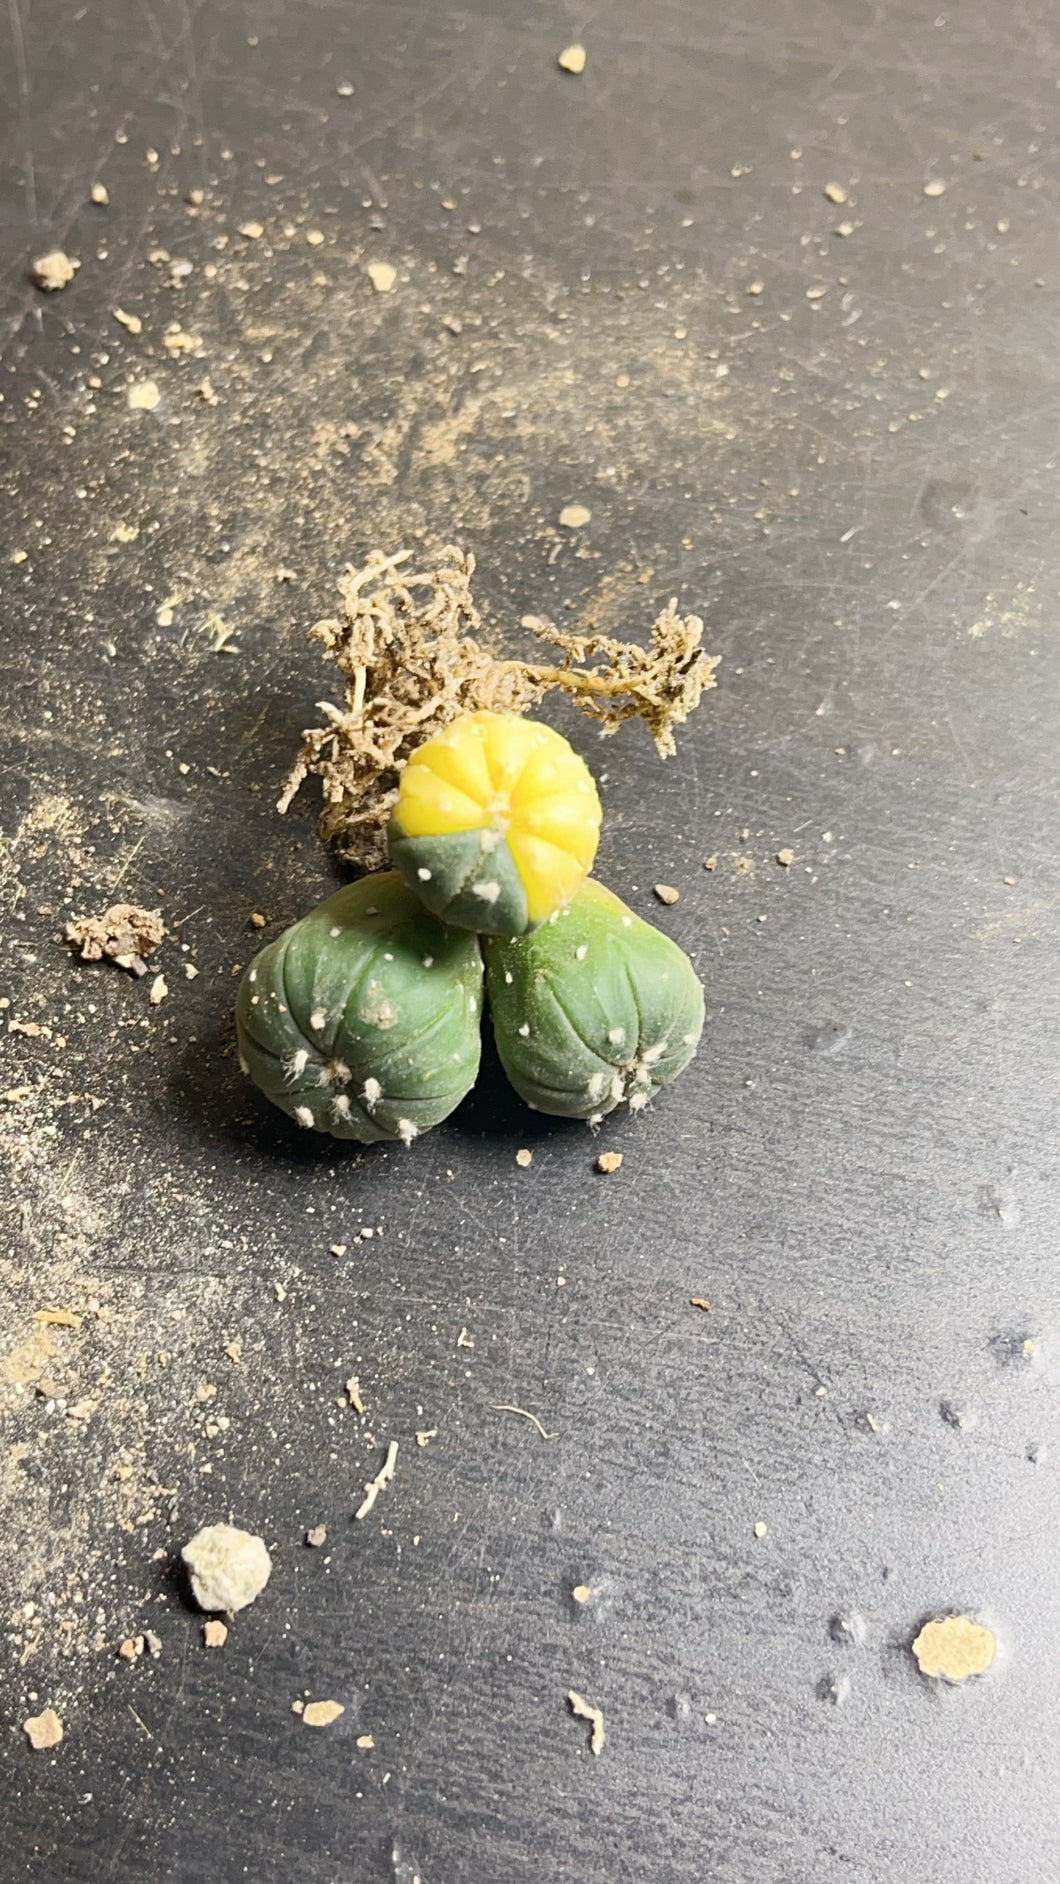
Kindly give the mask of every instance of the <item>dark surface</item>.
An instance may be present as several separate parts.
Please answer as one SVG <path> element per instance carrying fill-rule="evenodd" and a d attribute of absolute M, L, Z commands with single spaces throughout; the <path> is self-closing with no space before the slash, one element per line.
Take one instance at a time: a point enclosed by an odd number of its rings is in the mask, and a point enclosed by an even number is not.
<path fill-rule="evenodd" d="M 2 246 L 3 989 L 13 1017 L 52 1031 L 6 1038 L 3 1354 L 31 1338 L 38 1305 L 79 1305 L 86 1322 L 4 1404 L 5 1876 L 38 1880 L 480 1881 L 987 1884 L 1060 1875 L 1057 1055 L 1056 223 L 1055 9 L 767 0 L 734 22 L 722 6 L 484 6 L 11 4 L 3 45 Z M 463 1112 L 410 1154 L 309 1144 L 247 1095 L 231 1054 L 232 976 L 265 913 L 270 937 L 330 886 L 308 789 L 284 822 L 272 803 L 325 679 L 303 639 L 346 559 L 419 535 L 475 549 L 482 603 L 514 646 L 524 611 L 641 634 L 670 593 L 704 614 L 721 681 L 664 767 L 637 726 L 601 750 L 587 725 L 555 716 L 606 779 L 601 876 L 690 950 L 707 987 L 709 1021 L 698 1061 L 644 1117 L 610 1119 L 599 1138 L 522 1114 L 492 1072 Z M 208 1653 L 172 1566 L 195 1526 L 228 1515 L 267 1537 L 276 1566 L 267 1591 Z M 117 892 L 165 910 L 167 1002 L 114 969 L 77 967 L 56 939 L 70 911 L 103 908 Z M 954 1608 L 988 1620 L 1003 1652 L 982 1682 L 946 1691 L 920 1679 L 908 1647 L 924 1617 Z M 46 299 L 25 281 L 30 258 L 59 243 L 83 263 L 71 287 Z M 363 1526 L 350 1519 L 380 1450 L 400 1440 L 398 1476 Z M 564 1703 L 572 1686 L 604 1708 L 610 1743 L 598 1762 Z M 67 1725 L 56 1753 L 31 1753 L 18 1723 L 51 1701 Z M 342 1721 L 314 1734 L 290 1710 L 299 1694 L 343 1701 Z M 124 384 L 152 373 L 163 395 L 155 412 L 128 412 Z M 130 1669 L 113 1651 L 146 1625 L 164 1651 Z M 203 359 L 166 354 L 167 321 L 201 338 Z M 401 266 L 394 295 L 373 295 L 364 260 Z M 837 1646 L 829 1619 L 856 1608 L 866 1641 Z M 554 65 L 577 35 L 590 54 L 581 80 Z M 593 508 L 577 538 L 554 528 L 567 501 Z M 335 1404 L 356 1371 L 367 1423 Z M 625 1153 L 616 1177 L 593 1173 L 605 1145 Z M 181 288 L 153 250 L 194 263 Z M 214 653 L 219 614 L 238 651 Z"/>

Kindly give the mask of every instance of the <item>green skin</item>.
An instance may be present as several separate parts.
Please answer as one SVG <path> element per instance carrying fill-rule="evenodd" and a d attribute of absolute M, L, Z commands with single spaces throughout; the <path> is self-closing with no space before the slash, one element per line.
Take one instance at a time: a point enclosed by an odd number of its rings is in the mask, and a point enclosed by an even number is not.
<path fill-rule="evenodd" d="M 270 1100 L 304 1127 L 362 1143 L 395 1139 L 407 1144 L 446 1117 L 472 1087 L 479 1068 L 483 969 L 476 938 L 444 926 L 424 909 L 394 871 L 365 878 L 338 891 L 260 952 L 243 977 L 235 1007 L 241 1065 Z"/>
<path fill-rule="evenodd" d="M 504 835 L 487 828 L 421 837 L 406 836 L 395 811 L 388 826 L 389 857 L 422 902 L 443 921 L 482 934 L 520 936 L 530 931 L 525 889 Z"/>
<path fill-rule="evenodd" d="M 483 937 L 488 992 L 500 1060 L 512 1085 L 534 1110 L 596 1123 L 624 1101 L 636 1112 L 686 1067 L 696 1051 L 704 1019 L 703 991 L 688 959 L 672 940 L 639 918 L 602 885 L 590 880 L 570 903 L 529 936 L 503 940 Z"/>

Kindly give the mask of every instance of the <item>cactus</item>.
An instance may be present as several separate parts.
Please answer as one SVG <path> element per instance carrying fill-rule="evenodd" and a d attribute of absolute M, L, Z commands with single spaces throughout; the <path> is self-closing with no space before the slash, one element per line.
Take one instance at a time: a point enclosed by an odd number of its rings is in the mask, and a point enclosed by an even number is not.
<path fill-rule="evenodd" d="M 416 751 L 403 770 L 388 833 L 390 856 L 418 897 L 442 920 L 483 934 L 517 936 L 536 928 L 579 889 L 592 865 L 602 816 L 596 789 L 587 767 L 562 737 L 544 725 L 510 715 L 482 711 L 461 716 Z"/>
<path fill-rule="evenodd" d="M 636 1112 L 683 1070 L 695 1053 L 704 1020 L 703 992 L 688 959 L 672 940 L 639 918 L 601 884 L 589 880 L 571 902 L 532 935 L 511 939 L 484 939 L 487 987 L 499 1053 L 506 1074 L 520 1095 L 536 1110 L 597 1123 L 624 1100 Z"/>
<path fill-rule="evenodd" d="M 271 1101 L 304 1127 L 364 1143 L 383 1139 L 410 1142 L 450 1113 L 473 1085 L 479 1066 L 482 963 L 475 937 L 447 927 L 421 907 L 395 871 L 365 878 L 336 892 L 260 952 L 245 973 L 237 998 L 236 1019 L 241 1065 Z"/>

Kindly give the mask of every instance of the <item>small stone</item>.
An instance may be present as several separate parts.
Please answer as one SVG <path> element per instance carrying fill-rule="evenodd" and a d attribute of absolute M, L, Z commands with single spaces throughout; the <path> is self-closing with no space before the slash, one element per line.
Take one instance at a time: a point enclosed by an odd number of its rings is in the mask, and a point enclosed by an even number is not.
<path fill-rule="evenodd" d="M 127 1662 L 133 1662 L 143 1655 L 144 1647 L 144 1639 L 142 1635 L 133 1638 L 126 1637 L 121 1643 L 117 1651 L 119 1658 Z"/>
<path fill-rule="evenodd" d="M 364 1734 L 356 1738 L 356 1745 L 359 1750 L 370 1750 L 374 1748 L 375 1744 L 372 1734 Z"/>
<path fill-rule="evenodd" d="M 392 292 L 396 284 L 397 278 L 397 270 L 393 265 L 383 262 L 368 263 L 367 271 L 374 290 L 381 294 Z"/>
<path fill-rule="evenodd" d="M 139 335 L 144 327 L 141 317 L 128 313 L 120 307 L 115 307 L 112 311 L 115 319 L 134 335 Z"/>
<path fill-rule="evenodd" d="M 835 227 L 834 233 L 838 236 L 844 238 L 851 236 L 854 232 L 854 224 L 847 220 L 845 220 Z"/>
<path fill-rule="evenodd" d="M 227 1626 L 218 1619 L 210 1619 L 203 1624 L 203 1644 L 208 1648 L 218 1648 L 223 1646 L 227 1639 L 228 1633 Z"/>
<path fill-rule="evenodd" d="M 557 62 L 559 67 L 565 71 L 575 75 L 580 75 L 585 69 L 587 56 L 585 47 L 578 42 L 563 49 L 558 56 Z"/>
<path fill-rule="evenodd" d="M 559 514 L 559 524 L 565 528 L 576 529 L 585 526 L 591 521 L 591 510 L 581 503 L 574 503 L 564 507 Z"/>
<path fill-rule="evenodd" d="M 817 301 L 824 297 L 828 291 L 826 286 L 818 284 L 811 287 L 806 290 L 806 298 L 811 301 Z"/>
<path fill-rule="evenodd" d="M 316 1728 L 326 1727 L 342 1716 L 346 1710 L 343 1705 L 333 1700 L 323 1700 L 307 1703 L 302 1711 L 302 1718 L 305 1725 Z"/>
<path fill-rule="evenodd" d="M 62 1720 L 52 1708 L 46 1708 L 40 1715 L 28 1717 L 23 1723 L 23 1728 L 34 1750 L 47 1750 L 59 1744 L 65 1735 Z"/>
<path fill-rule="evenodd" d="M 202 1610 L 235 1613 L 253 1602 L 265 1587 L 271 1571 L 271 1560 L 264 1540 L 226 1523 L 201 1528 L 183 1549 L 181 1555 L 189 1570 L 192 1591 Z"/>
<path fill-rule="evenodd" d="M 662 883 L 658 883 L 653 886 L 654 893 L 659 900 L 670 907 L 679 900 L 680 892 L 676 887 Z"/>
<path fill-rule="evenodd" d="M 73 278 L 80 265 L 80 260 L 67 256 L 62 250 L 55 250 L 37 258 L 33 264 L 33 276 L 37 285 L 45 292 L 53 292 L 63 289 Z"/>
<path fill-rule="evenodd" d="M 248 240 L 258 240 L 264 235 L 264 227 L 260 222 L 252 220 L 240 225 L 238 233 Z"/>
<path fill-rule="evenodd" d="M 308 245 L 314 247 L 323 245 L 325 238 L 324 233 L 318 229 L 309 229 L 306 234 L 306 241 Z"/>
<path fill-rule="evenodd" d="M 794 851 L 790 848 L 786 847 L 779 850 L 776 854 L 776 861 L 781 867 L 786 869 L 790 868 L 794 860 Z"/>
<path fill-rule="evenodd" d="M 527 1168 L 531 1165 L 533 1158 L 533 1154 L 531 1150 L 525 1148 L 516 1151 L 516 1164 L 522 1168 Z"/>
<path fill-rule="evenodd" d="M 162 975 L 158 975 L 153 980 L 148 994 L 149 1003 L 153 1006 L 158 1006 L 165 1000 L 169 992 L 167 983 Z"/>
<path fill-rule="evenodd" d="M 267 923 L 267 917 L 263 914 L 259 912 L 252 912 L 249 920 L 251 925 L 259 929 L 263 929 Z"/>
<path fill-rule="evenodd" d="M 148 1654 L 152 1659 L 158 1659 L 162 1652 L 162 1642 L 159 1636 L 150 1630 L 146 1630 L 142 1639 Z"/>
<path fill-rule="evenodd" d="M 127 389 L 126 395 L 128 408 L 133 411 L 151 411 L 157 408 L 161 399 L 160 389 L 155 381 L 150 379 L 131 384 Z"/>
<path fill-rule="evenodd" d="M 319 1524 L 306 1531 L 306 1544 L 314 1548 L 322 1546 L 327 1540 L 327 1527 L 323 1524 Z"/>
<path fill-rule="evenodd" d="M 768 1527 L 764 1520 L 759 1520 L 754 1523 L 753 1529 L 753 1533 L 756 1539 L 764 1538 L 767 1535 Z"/>
<path fill-rule="evenodd" d="M 930 198 L 939 198 L 946 192 L 947 184 L 943 179 L 936 178 L 928 181 L 923 187 L 923 196 Z"/>
<path fill-rule="evenodd" d="M 101 182 L 96 182 L 91 186 L 90 197 L 91 202 L 96 205 L 105 206 L 109 203 L 109 193 L 106 186 Z"/>
<path fill-rule="evenodd" d="M 609 1174 L 616 1172 L 621 1166 L 623 1162 L 623 1154 L 616 1151 L 605 1151 L 600 1154 L 596 1161 L 596 1167 L 599 1172 Z"/>
<path fill-rule="evenodd" d="M 713 873 L 718 868 L 718 858 L 716 854 L 708 857 L 703 860 L 703 868 L 709 872 Z"/>
<path fill-rule="evenodd" d="M 765 287 L 764 281 L 757 279 L 748 284 L 745 291 L 748 295 L 756 297 L 761 295 L 764 291 Z"/>
<path fill-rule="evenodd" d="M 955 1683 L 985 1672 L 993 1663 L 997 1649 L 996 1637 L 988 1628 L 964 1615 L 952 1615 L 928 1621 L 912 1643 L 912 1652 L 923 1675 Z"/>
<path fill-rule="evenodd" d="M 834 204 L 839 205 L 844 204 L 847 200 L 848 192 L 845 186 L 837 182 L 830 182 L 825 185 L 824 193 L 827 199 Z"/>

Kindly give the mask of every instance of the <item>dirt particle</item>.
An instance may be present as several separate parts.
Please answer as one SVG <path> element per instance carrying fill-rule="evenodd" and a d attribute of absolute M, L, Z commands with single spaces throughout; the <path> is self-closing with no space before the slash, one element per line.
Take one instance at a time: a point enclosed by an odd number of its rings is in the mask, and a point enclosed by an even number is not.
<path fill-rule="evenodd" d="M 703 868 L 712 873 L 716 871 L 718 866 L 718 856 L 715 854 L 708 857 L 703 860 Z"/>
<path fill-rule="evenodd" d="M 106 958 L 141 977 L 146 971 L 144 958 L 159 946 L 166 933 L 159 910 L 149 911 L 136 905 L 118 904 L 108 908 L 101 917 L 82 917 L 69 923 L 65 931 L 65 939 L 79 949 L 81 960 L 90 962 Z"/>
<path fill-rule="evenodd" d="M 776 854 L 776 861 L 782 868 L 789 869 L 794 861 L 794 853 L 791 848 L 786 847 L 779 850 Z"/>
<path fill-rule="evenodd" d="M 517 1165 L 524 1169 L 529 1167 L 532 1163 L 533 1159 L 533 1152 L 528 1149 L 524 1148 L 516 1151 L 515 1158 Z"/>
<path fill-rule="evenodd" d="M 433 1438 L 437 1436 L 438 1428 L 432 1429 L 422 1429 L 417 1431 L 415 1435 L 416 1443 L 419 1448 L 424 1449 L 428 1446 Z"/>
<path fill-rule="evenodd" d="M 395 1473 L 398 1454 L 398 1443 L 392 1439 L 389 1443 L 385 1460 L 376 1476 L 365 1484 L 365 1496 L 354 1514 L 355 1520 L 360 1521 L 367 1517 L 373 1508 L 379 1493 L 392 1481 Z"/>
<path fill-rule="evenodd" d="M 235 1613 L 253 1602 L 265 1587 L 272 1567 L 268 1550 L 260 1537 L 226 1523 L 201 1528 L 182 1550 L 181 1556 L 189 1571 L 192 1591 L 201 1609 Z"/>
<path fill-rule="evenodd" d="M 345 1388 L 348 1404 L 360 1415 L 364 1415 L 365 1407 L 359 1385 L 359 1380 L 357 1376 L 350 1376 L 345 1383 Z"/>
<path fill-rule="evenodd" d="M 749 295 L 756 297 L 761 295 L 765 289 L 765 283 L 760 279 L 755 279 L 747 285 L 745 292 Z"/>
<path fill-rule="evenodd" d="M 96 181 L 91 187 L 90 199 L 93 204 L 105 207 L 109 202 L 109 193 L 106 186 L 101 182 Z"/>
<path fill-rule="evenodd" d="M 567 1697 L 568 1703 L 574 1716 L 591 1723 L 590 1748 L 594 1756 L 598 1757 L 603 1750 L 606 1740 L 603 1714 L 601 1709 L 593 1706 L 577 1691 L 570 1690 Z"/>
<path fill-rule="evenodd" d="M 218 1648 L 223 1646 L 227 1639 L 228 1633 L 227 1625 L 218 1619 L 211 1619 L 204 1622 L 202 1632 L 204 1646 L 208 1648 Z"/>
<path fill-rule="evenodd" d="M 997 1650 L 997 1638 L 986 1626 L 965 1615 L 951 1615 L 934 1619 L 925 1624 L 912 1643 L 912 1650 L 922 1675 L 955 1683 L 985 1672 L 994 1662 Z"/>
<path fill-rule="evenodd" d="M 307 1530 L 305 1538 L 306 1544 L 311 1547 L 320 1548 L 327 1540 L 327 1527 L 323 1524 L 319 1524 Z"/>
<path fill-rule="evenodd" d="M 930 198 L 939 198 L 946 192 L 948 186 L 945 180 L 937 178 L 928 181 L 923 187 L 923 196 Z"/>
<path fill-rule="evenodd" d="M 367 271 L 374 290 L 378 293 L 383 294 L 392 292 L 397 282 L 397 270 L 393 265 L 383 262 L 368 263 Z"/>
<path fill-rule="evenodd" d="M 167 983 L 162 975 L 157 975 L 152 982 L 148 997 L 151 1006 L 158 1006 L 167 998 L 169 991 Z"/>
<path fill-rule="evenodd" d="M 79 1331 L 83 1324 L 82 1317 L 73 1310 L 59 1308 L 44 1307 L 34 1312 L 33 1321 L 48 1326 L 57 1326 Z"/>
<path fill-rule="evenodd" d="M 323 1728 L 329 1726 L 345 1713 L 345 1707 L 333 1699 L 308 1702 L 302 1710 L 302 1719 L 304 1724 L 313 1728 Z"/>
<path fill-rule="evenodd" d="M 564 507 L 559 514 L 559 524 L 565 528 L 576 529 L 585 526 L 591 521 L 591 510 L 586 506 L 579 503 L 573 503 Z"/>
<path fill-rule="evenodd" d="M 355 1743 L 358 1749 L 363 1750 L 369 1750 L 374 1749 L 375 1744 L 373 1736 L 369 1733 L 358 1736 Z"/>
<path fill-rule="evenodd" d="M 833 204 L 842 205 L 848 200 L 848 189 L 839 182 L 830 182 L 825 185 L 824 192 L 825 197 Z"/>
<path fill-rule="evenodd" d="M 115 319 L 133 335 L 138 335 L 142 332 L 143 326 L 142 320 L 139 316 L 128 313 L 120 307 L 115 307 L 112 311 Z"/>
<path fill-rule="evenodd" d="M 806 289 L 806 298 L 811 301 L 816 301 L 821 299 L 827 294 L 828 290 L 826 285 L 817 284 Z"/>
<path fill-rule="evenodd" d="M 238 233 L 248 240 L 259 240 L 264 234 L 264 226 L 256 220 L 251 220 L 239 225 Z"/>
<path fill-rule="evenodd" d="M 152 378 L 129 385 L 126 396 L 128 408 L 133 411 L 151 411 L 157 408 L 161 399 L 161 392 L 156 382 Z"/>
<path fill-rule="evenodd" d="M 80 265 L 80 261 L 67 255 L 61 250 L 55 250 L 35 259 L 33 266 L 33 277 L 38 287 L 47 292 L 55 292 L 64 288 L 73 278 Z"/>
<path fill-rule="evenodd" d="M 605 1151 L 600 1154 L 596 1161 L 596 1167 L 599 1172 L 606 1174 L 611 1174 L 619 1170 L 623 1162 L 623 1154 L 616 1151 Z"/>
<path fill-rule="evenodd" d="M 697 1296 L 690 1298 L 690 1305 L 699 1310 L 705 1312 L 710 1312 L 712 1305 L 706 1298 Z"/>
<path fill-rule="evenodd" d="M 580 75 L 585 69 L 587 56 L 585 47 L 579 43 L 568 45 L 558 54 L 557 65 L 563 70 L 574 75 Z"/>
<path fill-rule="evenodd" d="M 306 236 L 306 241 L 309 246 L 315 247 L 323 245 L 325 238 L 324 234 L 321 230 L 313 228 L 307 231 Z"/>
<path fill-rule="evenodd" d="M 845 220 L 834 228 L 835 235 L 844 238 L 851 236 L 854 232 L 854 224 L 847 220 Z"/>
<path fill-rule="evenodd" d="M 59 1744 L 65 1735 L 62 1721 L 53 1708 L 46 1708 L 40 1715 L 28 1717 L 23 1723 L 23 1728 L 34 1750 L 47 1750 Z"/>
<path fill-rule="evenodd" d="M 656 897 L 664 904 L 671 906 L 679 900 L 680 892 L 675 886 L 659 883 L 653 886 L 653 891 Z"/>
<path fill-rule="evenodd" d="M 762 1539 L 767 1535 L 768 1527 L 764 1520 L 757 1520 L 754 1524 L 753 1529 L 753 1533 L 756 1539 Z"/>

